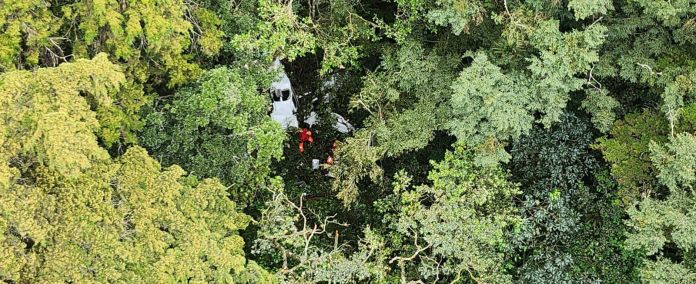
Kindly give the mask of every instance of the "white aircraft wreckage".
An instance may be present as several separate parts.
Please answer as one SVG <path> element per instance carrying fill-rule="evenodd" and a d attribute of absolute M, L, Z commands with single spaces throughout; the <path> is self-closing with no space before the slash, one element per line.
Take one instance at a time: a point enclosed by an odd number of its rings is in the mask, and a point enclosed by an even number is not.
<path fill-rule="evenodd" d="M 282 69 L 282 63 L 277 59 L 273 62 L 272 69 L 280 71 L 279 78 L 271 84 L 270 91 L 272 102 L 272 106 L 271 117 L 281 125 L 286 130 L 299 127 L 298 119 L 296 115 L 297 107 L 297 97 L 293 90 L 292 85 L 288 76 Z M 355 129 L 344 117 L 336 113 L 332 113 L 336 121 L 333 128 L 342 133 L 349 133 Z M 303 121 L 311 127 L 321 121 L 316 112 L 312 111 Z M 326 83 L 333 84 L 333 79 Z"/>
<path fill-rule="evenodd" d="M 271 84 L 270 92 L 272 101 L 272 108 L 271 117 L 280 124 L 286 130 L 291 127 L 298 128 L 298 121 L 295 114 L 296 110 L 295 96 L 289 79 L 285 72 L 281 70 L 279 77 L 279 79 Z M 281 63 L 277 58 L 273 64 L 273 69 L 277 70 L 281 68 Z"/>

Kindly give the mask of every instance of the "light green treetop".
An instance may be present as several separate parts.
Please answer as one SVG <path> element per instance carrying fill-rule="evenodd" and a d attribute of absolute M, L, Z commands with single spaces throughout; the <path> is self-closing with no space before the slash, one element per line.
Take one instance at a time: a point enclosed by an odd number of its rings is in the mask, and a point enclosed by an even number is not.
<path fill-rule="evenodd" d="M 97 144 L 98 121 L 89 104 L 106 105 L 126 76 L 102 54 L 91 60 L 79 60 L 52 68 L 41 68 L 34 72 L 14 71 L 0 75 L 0 132 L 0 247 L 0 279 L 16 282 L 41 283 L 71 282 L 79 283 L 128 282 L 191 282 L 200 283 L 219 282 L 236 283 L 274 281 L 271 277 L 252 262 L 247 263 L 243 251 L 243 239 L 236 233 L 245 227 L 250 218 L 238 212 L 225 187 L 216 180 L 198 180 L 177 166 L 164 169 L 140 147 L 133 147 L 115 161 Z"/>
<path fill-rule="evenodd" d="M 506 73 L 489 61 L 487 56 L 482 52 L 474 53 L 472 65 L 464 69 L 451 87 L 453 91 L 451 101 L 454 119 L 449 124 L 452 133 L 471 147 L 478 148 L 482 154 L 478 156 L 477 162 L 483 164 L 492 164 L 509 160 L 509 155 L 503 149 L 505 143 L 528 132 L 536 121 L 548 127 L 558 120 L 570 98 L 570 93 L 581 89 L 585 80 L 576 77 L 577 74 L 588 71 L 592 68 L 592 64 L 599 59 L 596 50 L 602 43 L 606 29 L 600 25 L 591 25 L 582 31 L 560 32 L 558 21 L 550 20 L 541 23 L 529 35 L 531 45 L 539 50 L 539 55 L 527 58 L 529 64 L 524 71 L 513 70 Z"/>
<path fill-rule="evenodd" d="M 3 146 L 0 156 L 3 159 L 0 184 L 8 185 L 15 174 L 9 174 L 17 169 L 23 170 L 37 164 L 42 165 L 63 176 L 71 176 L 89 167 L 93 161 L 99 161 L 108 158 L 107 152 L 99 147 L 95 135 L 99 130 L 97 116 L 90 108 L 91 103 L 98 109 L 108 109 L 112 107 L 111 95 L 116 92 L 125 79 L 119 67 L 109 62 L 105 54 L 100 54 L 92 60 L 78 60 L 74 63 L 68 63 L 56 68 L 39 69 L 35 72 L 23 71 L 8 72 L 0 75 L 0 115 L 4 122 L 0 128 L 3 134 L 0 138 Z M 8 161 L 13 161 L 14 166 L 9 166 Z"/>
<path fill-rule="evenodd" d="M 626 222 L 633 230 L 626 241 L 626 246 L 631 250 L 643 252 L 645 265 L 641 272 L 644 281 L 664 281 L 674 283 L 682 281 L 693 281 L 696 277 L 696 269 L 693 265 L 694 260 L 692 251 L 696 245 L 696 212 L 694 208 L 696 201 L 693 191 L 693 187 L 696 183 L 696 156 L 693 151 L 696 147 L 696 137 L 688 133 L 682 133 L 670 138 L 665 147 L 652 142 L 650 148 L 652 161 L 657 169 L 657 177 L 660 183 L 670 190 L 663 196 L 648 197 L 635 206 L 631 206 L 627 210 L 630 219 Z M 657 262 L 650 259 L 657 257 Z M 676 253 L 682 257 L 675 257 Z"/>

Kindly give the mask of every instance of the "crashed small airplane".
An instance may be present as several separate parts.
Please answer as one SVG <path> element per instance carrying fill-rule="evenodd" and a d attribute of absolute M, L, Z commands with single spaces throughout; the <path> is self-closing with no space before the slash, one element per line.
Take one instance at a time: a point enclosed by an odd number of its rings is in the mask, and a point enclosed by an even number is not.
<path fill-rule="evenodd" d="M 299 127 L 298 119 L 296 115 L 297 107 L 297 97 L 293 90 L 291 82 L 289 78 L 282 68 L 281 61 L 277 59 L 273 62 L 272 69 L 280 71 L 279 78 L 271 84 L 270 91 L 272 102 L 272 106 L 271 117 L 281 125 L 286 130 Z M 334 128 L 341 133 L 347 133 L 353 131 L 354 127 L 342 116 L 336 113 L 332 113 L 336 121 Z M 318 117 L 316 112 L 312 111 L 303 121 L 311 127 L 319 122 L 320 118 Z"/>

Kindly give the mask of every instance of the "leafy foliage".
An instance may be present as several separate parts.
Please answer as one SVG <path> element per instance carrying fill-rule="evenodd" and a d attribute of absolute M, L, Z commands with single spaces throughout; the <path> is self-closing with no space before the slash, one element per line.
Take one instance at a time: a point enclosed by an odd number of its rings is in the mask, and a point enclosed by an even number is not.
<path fill-rule="evenodd" d="M 662 147 L 655 143 L 651 143 L 650 147 L 651 151 L 651 159 L 658 172 L 657 178 L 660 183 L 666 186 L 671 190 L 675 190 L 679 188 L 691 189 L 696 181 L 696 172 L 693 171 L 696 166 L 696 152 L 692 151 L 696 148 L 696 138 L 692 135 L 688 133 L 682 133 L 670 138 L 670 140 L 666 147 Z"/>
<path fill-rule="evenodd" d="M 696 140 L 691 134 L 679 134 L 671 139 L 665 148 L 653 145 L 651 150 L 653 160 L 658 170 L 658 180 L 669 189 L 669 194 L 663 198 L 650 197 L 641 201 L 638 205 L 627 209 L 630 219 L 627 223 L 633 229 L 626 242 L 629 249 L 636 250 L 644 253 L 646 265 L 641 272 L 641 276 L 644 281 L 659 279 L 670 282 L 694 278 L 693 256 L 690 251 L 694 244 L 693 208 L 694 200 L 693 192 L 689 190 L 693 185 L 693 173 L 695 166 L 692 161 L 693 144 Z M 646 257 L 657 257 L 657 261 L 650 260 Z"/>
<path fill-rule="evenodd" d="M 604 15 L 608 13 L 608 11 L 613 10 L 613 5 L 611 1 L 601 0 L 569 0 L 568 3 L 568 9 L 573 10 L 576 19 L 584 19 L 594 15 Z"/>
<path fill-rule="evenodd" d="M 482 2 L 462 0 L 413 1 L 411 0 L 397 0 L 398 8 L 398 14 L 404 15 L 404 20 L 396 23 L 387 29 L 393 33 L 395 38 L 399 39 L 403 39 L 407 34 L 416 30 L 419 24 L 426 24 L 429 30 L 437 31 L 439 27 L 448 27 L 451 33 L 457 35 L 469 32 L 471 28 L 481 23 L 484 19 L 486 12 L 486 2 Z"/>
<path fill-rule="evenodd" d="M 282 264 L 276 274 L 282 283 L 315 283 L 319 282 L 352 283 L 356 281 L 364 281 L 371 278 L 382 280 L 385 268 L 381 261 L 386 257 L 381 252 L 384 248 L 383 240 L 368 228 L 365 229 L 365 238 L 360 241 L 356 252 L 350 255 L 345 254 L 348 249 L 347 244 L 338 245 L 339 228 L 347 225 L 337 221 L 333 215 L 324 217 L 313 215 L 315 211 L 305 210 L 306 206 L 303 202 L 304 195 L 300 196 L 299 203 L 292 202 L 280 189 L 276 189 L 272 197 L 266 204 L 266 208 L 259 222 L 259 237 L 254 244 L 254 254 L 278 255 Z M 331 239 L 333 234 L 334 240 L 334 247 L 324 247 L 319 239 Z M 336 228 L 332 233 L 331 228 Z"/>
<path fill-rule="evenodd" d="M 624 201 L 630 203 L 640 197 L 650 193 L 656 187 L 656 181 L 654 177 L 654 168 L 649 157 L 649 146 L 652 141 L 663 142 L 668 130 L 666 119 L 654 111 L 644 110 L 643 112 L 626 115 L 623 120 L 616 123 L 610 132 L 612 138 L 600 138 L 595 146 L 603 152 L 604 157 L 611 165 L 611 172 L 620 187 Z"/>
<path fill-rule="evenodd" d="M 582 103 L 582 108 L 592 115 L 592 122 L 599 131 L 604 132 L 608 132 L 611 128 L 615 120 L 615 113 L 612 111 L 620 105 L 618 101 L 612 97 L 608 95 L 606 90 L 602 89 L 592 89 L 587 92 L 587 96 Z"/>
<path fill-rule="evenodd" d="M 39 58 L 43 48 L 50 48 L 52 43 L 49 37 L 58 30 L 60 26 L 59 21 L 51 12 L 49 8 L 51 4 L 46 1 L 5 1 L 0 12 L 0 25 L 2 33 L 0 37 L 0 71 L 14 70 L 16 68 L 15 64 L 21 66 L 26 64 L 32 66 L 39 63 Z"/>
<path fill-rule="evenodd" d="M 34 72 L 24 71 L 9 72 L 0 75 L 0 113 L 3 123 L 0 127 L 3 134 L 1 139 L 2 151 L 0 155 L 3 162 L 0 168 L 0 184 L 8 186 L 17 175 L 19 170 L 25 170 L 37 165 L 44 166 L 60 176 L 70 177 L 90 167 L 93 161 L 108 158 L 108 153 L 99 147 L 94 134 L 99 131 L 100 125 L 96 114 L 89 104 L 94 105 L 97 111 L 113 108 L 111 96 L 126 79 L 117 66 L 109 62 L 103 53 L 90 60 L 79 60 L 74 63 L 64 64 L 57 68 L 40 69 Z"/>
<path fill-rule="evenodd" d="M 143 143 L 160 159 L 166 164 L 179 164 L 203 177 L 216 177 L 230 185 L 236 199 L 245 203 L 250 201 L 263 185 L 270 174 L 270 165 L 273 159 L 280 159 L 282 154 L 282 145 L 285 135 L 279 125 L 267 115 L 267 96 L 257 93 L 257 81 L 237 69 L 218 68 L 207 72 L 195 84 L 179 90 L 170 103 L 147 116 L 148 126 L 142 136 Z"/>
<path fill-rule="evenodd" d="M 321 70 L 323 74 L 333 68 L 344 68 L 349 64 L 357 64 L 357 59 L 361 57 L 361 42 L 377 39 L 372 27 L 376 25 L 359 14 L 359 4 L 353 1 L 341 0 L 327 0 L 309 1 L 305 4 L 291 1 L 271 0 L 258 0 L 256 7 L 256 15 L 258 19 L 252 27 L 242 33 L 236 34 L 232 39 L 232 46 L 242 52 L 249 52 L 272 58 L 287 58 L 292 59 L 321 50 L 322 55 Z"/>
<path fill-rule="evenodd" d="M 4 0 L 0 8 L 0 281 L 19 283 L 47 282 L 412 283 L 587 283 L 688 283 L 696 281 L 693 215 L 696 174 L 696 9 L 693 0 L 647 1 L 571 0 L 567 1 L 375 0 L 268 0 L 228 1 L 206 0 L 107 1 Z M 314 111 L 322 119 L 311 127 L 315 140 L 299 151 L 293 129 L 286 133 L 268 116 L 272 106 L 266 91 L 278 74 L 268 69 L 276 58 L 284 64 L 298 102 L 298 122 Z M 356 127 L 352 133 L 339 133 L 334 127 L 337 112 Z M 318 170 L 311 166 L 316 158 L 323 162 Z"/>
<path fill-rule="evenodd" d="M 495 168 L 481 168 L 474 165 L 471 153 L 460 146 L 456 147 L 454 152 L 447 152 L 444 160 L 434 164 L 434 168 L 429 175 L 432 185 L 417 185 L 411 189 L 410 178 L 402 172 L 396 179 L 394 190 L 395 198 L 385 203 L 387 227 L 389 231 L 384 238 L 391 242 L 388 246 L 395 256 L 388 262 L 400 268 L 400 278 L 402 283 L 419 279 L 423 281 L 445 279 L 452 281 L 501 282 L 508 282 L 512 279 L 504 271 L 503 262 L 504 256 L 503 252 L 507 245 L 505 238 L 506 229 L 519 221 L 515 215 L 512 199 L 519 192 L 516 186 L 507 181 L 505 173 Z"/>
<path fill-rule="evenodd" d="M 609 133 L 609 137 L 600 137 L 594 147 L 602 151 L 605 159 L 611 166 L 611 173 L 619 185 L 620 194 L 626 204 L 630 204 L 642 197 L 646 197 L 660 192 L 657 177 L 656 164 L 651 158 L 651 149 L 660 150 L 661 145 L 668 143 L 670 132 L 669 120 L 657 112 L 646 109 L 641 113 L 634 113 L 626 115 L 623 120 L 617 122 Z M 696 128 L 696 120 L 694 116 L 696 108 L 696 104 L 692 104 L 682 109 L 682 120 L 675 126 L 675 130 L 681 132 L 693 132 Z"/>
<path fill-rule="evenodd" d="M 352 98 L 351 105 L 354 109 L 364 110 L 370 114 L 365 127 L 357 132 L 353 137 L 347 139 L 345 145 L 340 146 L 337 154 L 342 161 L 334 170 L 338 178 L 333 186 L 344 203 L 349 204 L 359 195 L 356 185 L 365 176 L 369 175 L 372 180 L 378 180 L 381 176 L 382 169 L 375 163 L 385 156 L 397 156 L 408 151 L 423 148 L 433 139 L 435 131 L 443 129 L 450 110 L 442 105 L 447 101 L 447 86 L 453 77 L 452 71 L 456 63 L 454 58 L 425 50 L 422 46 L 414 44 L 401 48 L 395 55 L 386 55 L 383 62 L 384 71 L 366 75 L 364 86 L 360 93 Z"/>
<path fill-rule="evenodd" d="M 506 75 L 497 67 L 488 61 L 488 57 L 481 53 L 475 55 L 471 66 L 460 73 L 457 83 L 453 85 L 452 104 L 455 118 L 450 125 L 452 133 L 472 147 L 477 147 L 485 154 L 476 160 L 480 163 L 488 165 L 501 161 L 506 162 L 510 157 L 503 149 L 504 142 L 516 139 L 530 130 L 535 121 L 548 126 L 558 120 L 569 99 L 569 93 L 582 88 L 582 80 L 574 77 L 576 73 L 590 70 L 592 64 L 598 60 L 594 49 L 601 45 L 605 28 L 597 25 L 590 26 L 587 30 L 562 33 L 558 30 L 558 22 L 545 21 L 530 35 L 532 44 L 540 50 L 540 56 L 527 58 L 530 64 L 527 68 L 529 72 L 516 72 Z M 535 118 L 536 113 L 542 113 L 541 118 Z"/>
<path fill-rule="evenodd" d="M 651 161 L 655 169 L 656 179 L 660 185 L 666 187 L 667 191 L 659 192 L 651 195 L 627 209 L 630 219 L 627 223 L 633 230 L 628 236 L 626 244 L 629 249 L 643 253 L 645 266 L 641 271 L 641 276 L 644 281 L 688 281 L 694 277 L 693 256 L 690 251 L 694 244 L 693 232 L 694 228 L 692 221 L 694 198 L 692 189 L 696 180 L 694 173 L 696 166 L 696 161 L 693 150 L 696 146 L 696 138 L 688 132 L 683 132 L 669 137 L 668 141 L 662 145 L 652 141 L 649 146 Z"/>
<path fill-rule="evenodd" d="M 595 172 L 599 167 L 599 163 L 589 147 L 592 137 L 588 123 L 572 114 L 563 114 L 561 121 L 548 130 L 538 127 L 512 145 L 513 160 L 511 164 L 515 178 L 521 182 L 525 197 L 519 206 L 524 221 L 518 233 L 513 236 L 521 265 L 517 275 L 522 281 L 537 283 L 553 283 L 579 281 L 605 281 L 627 277 L 619 268 L 630 269 L 632 261 L 621 256 L 619 243 L 623 240 L 622 208 L 613 201 L 612 184 Z M 596 174 L 597 181 L 587 183 Z"/>
<path fill-rule="evenodd" d="M 114 161 L 97 142 L 98 121 L 88 102 L 107 105 L 124 76 L 103 54 L 92 60 L 81 60 L 54 68 L 41 68 L 34 72 L 14 71 L 0 76 L 0 120 L 8 122 L 2 126 L 0 198 L 0 278 L 12 282 L 173 282 L 181 281 L 202 282 L 273 282 L 271 276 L 255 263 L 246 261 L 242 248 L 244 241 L 236 232 L 246 227 L 249 217 L 237 212 L 223 185 L 216 180 L 199 180 L 194 176 L 189 176 L 177 165 L 164 170 L 138 145 Z"/>
<path fill-rule="evenodd" d="M 3 34 L 0 43 L 0 70 L 28 69 L 43 66 L 53 66 L 77 58 L 91 58 L 101 52 L 109 54 L 111 60 L 120 65 L 127 78 L 125 86 L 112 96 L 114 104 L 107 109 L 97 110 L 102 130 L 99 134 L 102 143 L 107 147 L 136 143 L 136 131 L 142 130 L 143 123 L 139 115 L 142 108 L 153 101 L 152 91 L 157 88 L 178 86 L 196 78 L 202 71 L 196 59 L 210 57 L 218 53 L 222 46 L 224 33 L 218 29 L 220 21 L 212 11 L 188 1 L 177 0 L 124 2 L 120 1 L 96 1 L 88 0 L 65 3 L 42 0 L 31 1 L 5 1 L 0 12 L 0 30 Z"/>
<path fill-rule="evenodd" d="M 124 5 L 116 1 L 94 1 L 88 0 L 62 5 L 56 9 L 51 9 L 50 2 L 41 0 L 35 1 L 14 1 L 6 3 L 3 8 L 3 20 L 8 22 L 7 45 L 3 45 L 10 53 L 15 55 L 2 60 L 4 69 L 24 68 L 38 65 L 55 65 L 71 57 L 88 57 L 100 52 L 110 53 L 115 61 L 126 62 L 128 73 L 143 83 L 149 76 L 168 75 L 171 86 L 187 81 L 192 74 L 200 73 L 199 67 L 188 58 L 187 53 L 192 44 L 199 45 L 202 53 L 209 56 L 215 54 L 221 47 L 221 33 L 216 30 L 217 21 L 211 18 L 210 11 L 198 6 L 190 5 L 184 1 L 176 0 L 135 2 Z M 25 45 L 26 55 L 19 52 Z M 150 60 L 158 63 L 151 65 Z M 154 67 L 147 71 L 147 66 Z M 193 16 L 199 16 L 200 20 Z"/>

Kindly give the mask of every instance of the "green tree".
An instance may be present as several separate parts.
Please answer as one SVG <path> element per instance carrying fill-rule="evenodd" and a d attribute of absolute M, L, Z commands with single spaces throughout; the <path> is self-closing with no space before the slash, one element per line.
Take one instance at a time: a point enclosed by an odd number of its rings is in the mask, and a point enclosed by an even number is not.
<path fill-rule="evenodd" d="M 524 24 L 501 23 L 501 27 L 481 26 L 481 32 L 511 33 L 504 28 L 522 25 L 523 29 L 515 32 L 523 39 L 520 50 L 499 67 L 494 64 L 488 58 L 500 58 L 499 50 L 484 48 L 499 43 L 501 39 L 485 39 L 473 43 L 468 39 L 449 40 L 449 35 L 431 35 L 421 29 L 420 34 L 410 31 L 405 38 L 400 38 L 396 48 L 385 48 L 380 67 L 365 77 L 362 91 L 351 98 L 353 110 L 369 112 L 364 128 L 359 130 L 340 147 L 338 157 L 345 162 L 336 168 L 337 178 L 334 187 L 346 204 L 350 204 L 358 194 L 357 183 L 367 176 L 374 182 L 382 178 L 382 169 L 376 163 L 386 157 L 395 157 L 428 146 L 437 131 L 446 131 L 477 151 L 476 162 L 482 165 L 494 165 L 501 161 L 508 161 L 510 157 L 504 147 L 530 130 L 538 122 L 548 127 L 559 119 L 573 93 L 581 90 L 587 81 L 577 76 L 591 70 L 598 59 L 598 49 L 604 41 L 606 28 L 594 22 L 583 29 L 562 31 L 559 20 L 545 19 L 545 15 L 523 15 Z M 599 126 L 605 128 L 615 102 L 605 96 L 589 102 L 587 108 L 603 117 L 598 120 Z M 462 54 L 472 59 L 462 71 Z M 423 44 L 432 37 L 440 39 L 433 44 Z M 483 47 L 481 51 L 474 53 L 465 50 Z M 410 12 L 423 12 L 417 9 Z"/>
<path fill-rule="evenodd" d="M 115 161 L 97 144 L 98 121 L 89 104 L 108 104 L 111 96 L 123 82 L 125 76 L 102 53 L 93 60 L 79 60 L 52 68 L 41 68 L 34 72 L 14 71 L 0 75 L 0 120 L 5 122 L 0 129 L 3 133 L 0 150 L 0 256 L 0 279 L 12 282 L 224 282 L 270 282 L 274 279 L 253 262 L 247 262 L 244 256 L 242 238 L 236 233 L 247 226 L 248 216 L 238 213 L 224 186 L 216 180 L 199 180 L 194 176 L 187 176 L 178 165 L 164 169 L 140 147 L 133 147 Z"/>
<path fill-rule="evenodd" d="M 1 156 L 3 162 L 0 168 L 0 183 L 6 186 L 10 185 L 10 177 L 16 175 L 18 170 L 24 170 L 38 163 L 47 165 L 55 172 L 65 176 L 70 176 L 90 167 L 93 160 L 107 158 L 108 154 L 99 147 L 94 134 L 100 128 L 95 110 L 112 107 L 112 96 L 125 81 L 125 77 L 119 67 L 109 62 L 105 54 L 99 54 L 92 60 L 78 60 L 74 63 L 66 63 L 57 68 L 39 69 L 35 72 L 23 71 L 8 72 L 1 75 L 0 95 L 1 113 L 4 122 L 0 128 L 3 134 L 2 139 L 3 150 Z"/>
<path fill-rule="evenodd" d="M 628 114 L 623 119 L 616 122 L 607 136 L 599 138 L 593 147 L 602 151 L 604 158 L 611 166 L 611 173 L 619 186 L 619 194 L 626 205 L 629 205 L 644 198 L 661 192 L 657 177 L 657 173 L 650 154 L 651 145 L 663 145 L 668 141 L 670 134 L 669 120 L 659 113 L 649 109 L 645 109 L 641 112 Z M 682 118 L 675 126 L 675 131 L 692 133 L 696 128 L 696 103 L 693 103 L 682 109 L 681 114 Z"/>
<path fill-rule="evenodd" d="M 6 1 L 0 9 L 0 70 L 29 69 L 44 66 L 53 66 L 79 58 L 91 58 L 101 52 L 109 54 L 111 60 L 120 64 L 128 80 L 122 89 L 111 97 L 115 103 L 106 109 L 97 110 L 101 129 L 99 136 L 102 143 L 108 147 L 123 142 L 130 144 L 136 141 L 135 133 L 143 127 L 139 114 L 141 108 L 152 101 L 155 91 L 166 86 L 173 87 L 188 82 L 201 74 L 199 59 L 208 58 L 218 53 L 223 43 L 223 32 L 219 30 L 220 21 L 212 11 L 188 1 L 177 0 L 155 1 L 73 1 L 69 3 L 44 0 L 30 1 Z"/>
<path fill-rule="evenodd" d="M 290 283 L 503 282 L 695 282 L 692 223 L 696 177 L 696 7 L 693 0 L 647 1 L 570 0 L 566 1 L 378 0 L 251 0 L 245 1 L 191 0 L 4 0 L 0 8 L 0 250 L 0 280 L 15 282 L 250 282 L 277 281 Z M 275 74 L 267 67 L 273 59 L 283 59 L 300 102 L 298 118 L 312 110 L 327 118 L 334 111 L 348 117 L 357 131 L 338 135 L 329 117 L 313 128 L 316 141 L 301 154 L 269 115 L 266 89 Z M 338 139 L 334 165 L 310 172 L 309 160 L 327 157 L 334 139 Z M 236 212 L 235 201 L 256 220 Z M 247 260 L 244 251 L 268 271 Z"/>
<path fill-rule="evenodd" d="M 57 55 L 53 49 L 52 43 L 56 43 L 56 39 L 51 38 L 61 27 L 61 20 L 52 13 L 49 1 L 5 1 L 0 9 L 0 30 L 2 34 L 0 38 L 0 71 L 5 71 L 12 70 L 26 66 L 34 66 L 38 64 L 40 60 L 40 54 L 48 54 L 54 57 L 50 59 L 65 59 L 66 54 Z"/>
<path fill-rule="evenodd" d="M 253 253 L 260 256 L 266 256 L 278 262 L 278 268 L 275 274 L 283 283 L 319 283 L 323 282 L 338 283 L 354 283 L 358 281 L 368 281 L 379 282 L 384 280 L 386 269 L 384 250 L 384 241 L 368 227 L 364 229 L 364 236 L 357 242 L 357 248 L 351 248 L 348 243 L 338 241 L 340 233 L 348 225 L 339 221 L 335 216 L 321 216 L 305 203 L 305 194 L 302 194 L 297 202 L 293 202 L 283 191 L 279 184 L 275 184 L 272 198 L 267 201 L 257 224 L 259 226 L 258 237 L 254 242 Z"/>
<path fill-rule="evenodd" d="M 655 172 L 649 156 L 649 146 L 651 142 L 665 142 L 668 134 L 668 121 L 660 114 L 647 109 L 640 113 L 634 113 L 626 115 L 623 120 L 617 122 L 609 133 L 611 138 L 607 137 L 599 138 L 594 146 L 602 151 L 604 158 L 611 166 L 611 173 L 619 185 L 620 193 L 625 203 L 629 204 L 655 191 L 657 184 L 654 176 Z"/>
<path fill-rule="evenodd" d="M 559 31 L 559 21 L 549 20 L 541 23 L 529 34 L 531 46 L 539 50 L 540 55 L 526 58 L 530 63 L 524 70 L 513 70 L 507 74 L 488 60 L 487 56 L 481 52 L 473 55 L 473 64 L 461 72 L 458 79 L 452 86 L 452 104 L 454 120 L 450 123 L 451 132 L 471 147 L 477 147 L 484 155 L 477 160 L 480 164 L 491 164 L 500 161 L 507 162 L 510 158 L 503 148 L 506 142 L 515 139 L 528 132 L 537 121 L 548 127 L 559 119 L 570 98 L 570 92 L 580 90 L 584 80 L 574 76 L 578 73 L 589 71 L 598 59 L 596 50 L 603 42 L 605 27 L 598 25 L 591 25 L 584 30 L 564 33 Z M 540 117 L 534 116 L 541 113 Z"/>
<path fill-rule="evenodd" d="M 624 3 L 607 22 L 607 42 L 611 42 L 602 49 L 601 58 L 594 73 L 599 78 L 610 78 L 623 81 L 621 86 L 628 82 L 642 85 L 648 93 L 656 95 L 661 98 L 660 109 L 666 116 L 671 125 L 675 125 L 679 120 L 681 108 L 691 100 L 695 99 L 696 65 L 694 58 L 696 47 L 696 26 L 693 18 L 696 8 L 685 1 L 667 2 L 645 1 Z M 623 96 L 633 96 L 633 94 L 624 92 Z"/>
<path fill-rule="evenodd" d="M 663 196 L 652 196 L 627 209 L 630 219 L 626 222 L 632 229 L 626 242 L 627 248 L 643 253 L 645 265 L 641 270 L 641 278 L 646 282 L 660 281 L 674 283 L 682 281 L 693 281 L 696 277 L 693 249 L 696 244 L 696 240 L 693 233 L 695 229 L 693 220 L 695 200 L 692 189 L 695 184 L 694 172 L 696 168 L 696 158 L 693 150 L 696 146 L 696 137 L 687 133 L 682 133 L 670 138 L 668 143 L 664 147 L 653 143 L 650 147 L 652 159 L 656 169 L 658 181 L 669 190 Z"/>
<path fill-rule="evenodd" d="M 273 159 L 280 159 L 282 155 L 282 144 L 285 138 L 285 134 L 279 125 L 268 116 L 268 96 L 258 92 L 259 85 L 258 78 L 235 69 L 220 68 L 207 71 L 195 84 L 179 89 L 170 102 L 146 116 L 147 125 L 141 137 L 142 142 L 152 153 L 166 165 L 177 164 L 203 177 L 216 177 L 230 185 L 235 199 L 245 203 L 253 200 L 255 194 L 265 192 L 261 189 L 271 173 L 270 166 Z"/>
<path fill-rule="evenodd" d="M 395 267 L 395 272 L 402 284 L 412 281 L 468 281 L 490 283 L 509 282 L 513 279 L 504 270 L 505 251 L 510 245 L 507 241 L 508 230 L 520 222 L 514 208 L 513 199 L 519 192 L 517 185 L 507 182 L 507 175 L 499 168 L 477 167 L 473 161 L 473 154 L 459 144 L 453 152 L 447 152 L 443 161 L 434 163 L 429 178 L 433 185 L 411 185 L 410 177 L 402 172 L 396 178 L 394 185 L 394 196 L 382 201 L 386 226 L 382 234 L 387 242 L 386 247 L 392 257 L 388 263 Z"/>
<path fill-rule="evenodd" d="M 356 200 L 359 193 L 357 183 L 368 175 L 374 182 L 382 177 L 382 169 L 376 162 L 386 157 L 397 157 L 405 153 L 425 147 L 435 136 L 435 132 L 444 129 L 450 111 L 446 104 L 448 97 L 447 87 L 452 81 L 457 62 L 457 58 L 434 50 L 428 50 L 416 42 L 410 42 L 397 49 L 387 49 L 381 67 L 383 69 L 365 76 L 362 90 L 351 98 L 350 107 L 357 111 L 366 111 L 370 116 L 364 121 L 365 126 L 339 146 L 338 152 L 341 162 L 331 170 L 338 177 L 332 186 L 346 205 Z"/>
<path fill-rule="evenodd" d="M 334 0 L 300 1 L 270 0 L 256 0 L 255 5 L 254 23 L 244 30 L 234 35 L 231 42 L 233 47 L 240 52 L 248 52 L 270 58 L 288 58 L 293 61 L 297 57 L 313 53 L 320 53 L 322 58 L 320 71 L 324 73 L 334 68 L 344 68 L 352 64 L 358 64 L 358 59 L 363 56 L 364 45 L 369 42 L 378 38 L 373 29 L 377 26 L 362 14 L 373 13 L 365 9 L 360 1 Z"/>
<path fill-rule="evenodd" d="M 117 1 L 96 1 L 88 0 L 54 4 L 44 0 L 34 1 L 11 1 L 3 4 L 2 17 L 7 32 L 3 46 L 10 56 L 3 58 L 2 67 L 6 70 L 30 68 L 34 66 L 54 66 L 71 58 L 80 58 L 91 57 L 102 51 L 113 56 L 112 60 L 126 64 L 126 72 L 141 83 L 152 77 L 167 75 L 170 84 L 175 85 L 187 81 L 201 71 L 187 54 L 196 51 L 208 56 L 214 55 L 222 46 L 222 33 L 216 28 L 219 24 L 212 12 L 202 7 L 180 0 L 169 0 L 156 2 L 146 1 L 134 1 L 126 5 Z"/>
<path fill-rule="evenodd" d="M 538 126 L 514 143 L 511 150 L 512 160 L 510 164 L 514 179 L 521 183 L 524 197 L 519 203 L 518 208 L 524 221 L 513 237 L 515 253 L 513 260 L 518 263 L 517 276 L 522 282 L 545 283 L 591 282 L 595 281 L 610 282 L 629 280 L 634 263 L 630 255 L 623 256 L 620 244 L 624 238 L 625 228 L 622 224 L 623 208 L 616 203 L 613 182 L 603 173 L 597 158 L 590 148 L 593 138 L 589 122 L 566 112 L 549 130 Z"/>
<path fill-rule="evenodd" d="M 435 163 L 429 177 L 431 184 L 411 185 L 411 178 L 403 172 L 398 174 L 394 183 L 394 194 L 379 201 L 376 205 L 384 216 L 382 224 L 377 224 L 379 228 L 365 227 L 357 243 L 339 242 L 339 232 L 345 232 L 344 227 L 349 226 L 332 215 L 319 217 L 303 200 L 304 195 L 299 198 L 299 202 L 293 202 L 281 191 L 274 192 L 272 199 L 267 202 L 259 222 L 259 238 L 255 241 L 254 252 L 261 255 L 270 255 L 279 263 L 276 275 L 285 281 L 292 283 L 314 283 L 324 281 L 339 283 L 353 283 L 357 281 L 367 281 L 379 283 L 408 283 L 412 281 L 448 281 L 511 282 L 511 276 L 505 273 L 504 263 L 509 229 L 519 222 L 513 204 L 513 198 L 518 192 L 517 187 L 506 180 L 507 175 L 499 169 L 487 167 L 483 168 L 474 165 L 472 152 L 459 145 L 454 152 L 447 152 L 443 161 Z"/>

